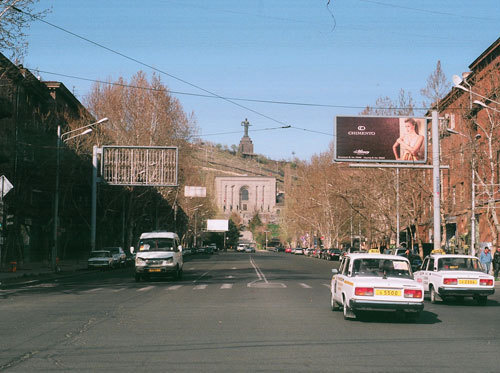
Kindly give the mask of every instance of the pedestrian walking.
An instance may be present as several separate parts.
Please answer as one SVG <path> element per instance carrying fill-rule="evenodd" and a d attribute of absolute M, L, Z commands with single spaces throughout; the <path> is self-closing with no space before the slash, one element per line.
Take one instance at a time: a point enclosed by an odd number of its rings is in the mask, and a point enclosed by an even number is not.
<path fill-rule="evenodd" d="M 489 274 L 492 260 L 492 257 L 488 247 L 485 247 L 485 248 L 481 253 L 479 258 L 485 270 L 485 273 Z"/>
<path fill-rule="evenodd" d="M 493 259 L 494 274 L 495 280 L 498 280 L 498 278 L 500 267 L 500 250 L 497 246 Z"/>

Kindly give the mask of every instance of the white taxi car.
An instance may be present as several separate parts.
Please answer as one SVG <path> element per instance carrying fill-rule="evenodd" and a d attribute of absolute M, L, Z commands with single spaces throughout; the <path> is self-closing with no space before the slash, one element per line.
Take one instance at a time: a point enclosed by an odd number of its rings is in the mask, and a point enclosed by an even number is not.
<path fill-rule="evenodd" d="M 344 319 L 355 318 L 358 311 L 403 311 L 407 319 L 413 320 L 417 318 L 424 307 L 424 293 L 422 285 L 413 279 L 410 263 L 406 258 L 392 255 L 357 253 L 344 255 L 339 270 L 333 269 L 333 274 L 331 282 L 331 308 L 333 312 L 343 306 Z"/>
<path fill-rule="evenodd" d="M 473 297 L 479 304 L 484 305 L 487 301 L 487 296 L 494 293 L 494 277 L 485 273 L 484 274 L 482 266 L 477 257 L 466 255 L 436 254 L 432 254 L 425 258 L 420 270 L 415 272 L 414 276 L 417 281 L 422 284 L 425 291 L 430 293 L 430 298 L 432 303 L 436 303 L 440 298 L 444 301 L 451 296 L 461 299 L 465 297 Z"/>

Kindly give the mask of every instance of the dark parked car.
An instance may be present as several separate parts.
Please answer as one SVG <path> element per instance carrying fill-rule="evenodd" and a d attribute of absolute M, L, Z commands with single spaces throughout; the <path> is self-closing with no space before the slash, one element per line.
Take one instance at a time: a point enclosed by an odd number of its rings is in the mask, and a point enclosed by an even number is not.
<path fill-rule="evenodd" d="M 328 260 L 332 260 L 339 261 L 342 256 L 342 252 L 340 249 L 336 248 L 331 248 L 327 250 L 326 255 L 326 259 Z"/>

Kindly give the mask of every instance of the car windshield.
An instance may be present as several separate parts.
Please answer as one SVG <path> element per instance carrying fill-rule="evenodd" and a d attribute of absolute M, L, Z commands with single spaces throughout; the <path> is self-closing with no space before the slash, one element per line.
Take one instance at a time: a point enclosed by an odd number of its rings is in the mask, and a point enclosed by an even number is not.
<path fill-rule="evenodd" d="M 174 245 L 175 247 L 174 239 L 170 238 L 148 238 L 146 239 L 141 239 L 139 242 L 139 251 L 166 251 L 170 252 L 174 251 Z"/>
<path fill-rule="evenodd" d="M 105 258 L 110 256 L 110 255 L 109 251 L 93 251 L 90 256 L 94 258 Z"/>
<path fill-rule="evenodd" d="M 383 259 L 373 258 L 363 258 L 354 260 L 353 267 L 353 276 L 380 277 L 387 277 L 410 278 L 412 277 L 407 261 L 401 260 Z"/>
<path fill-rule="evenodd" d="M 113 254 L 118 254 L 119 252 L 119 248 L 108 248 L 110 249 L 106 249 Z"/>
<path fill-rule="evenodd" d="M 438 270 L 464 271 L 482 271 L 482 266 L 477 258 L 470 258 L 450 257 L 441 258 L 438 262 Z"/>

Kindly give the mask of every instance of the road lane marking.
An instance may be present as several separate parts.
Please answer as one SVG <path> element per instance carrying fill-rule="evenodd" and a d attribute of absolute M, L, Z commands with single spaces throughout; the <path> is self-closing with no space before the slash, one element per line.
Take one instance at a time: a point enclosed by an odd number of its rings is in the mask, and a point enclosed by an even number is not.
<path fill-rule="evenodd" d="M 204 284 L 202 284 L 194 286 L 193 290 L 202 290 L 206 289 L 208 285 Z"/>
<path fill-rule="evenodd" d="M 124 288 L 117 288 L 119 289 L 114 289 L 113 292 L 115 293 L 120 292 L 126 289 Z"/>
<path fill-rule="evenodd" d="M 282 283 L 273 283 L 268 281 L 266 277 L 262 271 L 256 264 L 254 261 L 252 256 L 250 256 L 250 262 L 252 266 L 253 266 L 258 277 L 258 279 L 251 282 L 247 284 L 247 287 L 264 288 L 286 288 L 286 285 Z"/>
<path fill-rule="evenodd" d="M 233 285 L 232 283 L 228 283 L 226 284 L 222 284 L 220 288 L 221 289 L 230 289 L 234 286 Z"/>
<path fill-rule="evenodd" d="M 154 286 L 149 286 L 145 287 L 137 289 L 138 293 L 140 290 L 141 292 L 144 291 L 148 291 L 153 289 L 154 288 L 156 287 Z"/>
<path fill-rule="evenodd" d="M 168 291 L 172 290 L 171 291 L 177 290 L 183 286 L 181 285 L 174 285 L 167 288 Z"/>
<path fill-rule="evenodd" d="M 328 287 L 326 288 L 330 288 L 330 284 L 322 284 L 322 285 Z"/>
<path fill-rule="evenodd" d="M 104 288 L 98 287 L 100 288 L 95 288 L 84 291 L 82 292 L 85 293 L 91 293 L 99 291 L 103 289 Z"/>
<path fill-rule="evenodd" d="M 310 288 L 312 287 L 304 283 L 299 283 L 300 286 L 304 288 Z"/>

